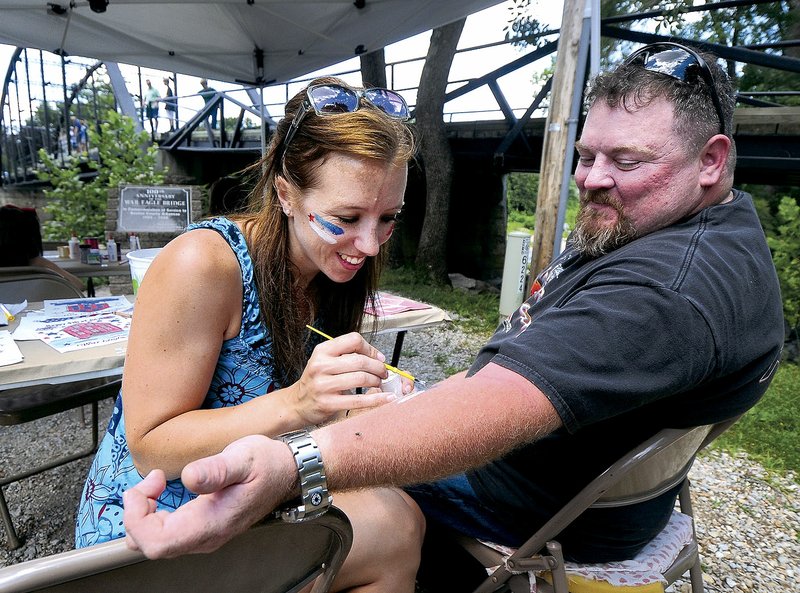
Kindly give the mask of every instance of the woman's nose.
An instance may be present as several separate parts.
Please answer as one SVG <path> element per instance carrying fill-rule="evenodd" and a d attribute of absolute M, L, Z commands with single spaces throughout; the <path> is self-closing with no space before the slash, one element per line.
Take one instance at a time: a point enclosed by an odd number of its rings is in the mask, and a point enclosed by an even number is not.
<path fill-rule="evenodd" d="M 378 232 L 376 228 L 365 229 L 360 230 L 354 242 L 354 246 L 362 253 L 368 256 L 374 256 L 378 254 L 380 248 L 381 242 L 378 236 Z"/>

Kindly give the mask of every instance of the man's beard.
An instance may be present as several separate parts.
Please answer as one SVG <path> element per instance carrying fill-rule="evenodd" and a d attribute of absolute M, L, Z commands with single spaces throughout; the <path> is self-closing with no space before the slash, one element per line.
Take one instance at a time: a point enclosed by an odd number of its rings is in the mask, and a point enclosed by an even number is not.
<path fill-rule="evenodd" d="M 597 257 L 610 252 L 628 243 L 637 237 L 637 233 L 632 221 L 624 214 L 623 207 L 619 200 L 604 191 L 587 190 L 581 197 L 581 206 L 576 219 L 576 225 L 572 238 L 575 249 L 584 255 L 592 257 Z M 589 203 L 601 204 L 611 206 L 617 213 L 617 223 L 609 227 L 605 220 L 605 214 L 594 209 L 586 208 Z"/>

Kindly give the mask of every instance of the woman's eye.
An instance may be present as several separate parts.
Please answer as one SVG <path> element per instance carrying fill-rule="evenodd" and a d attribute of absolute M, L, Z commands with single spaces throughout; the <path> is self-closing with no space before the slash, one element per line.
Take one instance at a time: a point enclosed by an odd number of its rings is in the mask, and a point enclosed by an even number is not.
<path fill-rule="evenodd" d="M 355 217 L 351 217 L 337 216 L 336 219 L 340 222 L 344 224 L 353 224 L 357 222 L 359 218 Z"/>
<path fill-rule="evenodd" d="M 386 224 L 394 222 L 398 222 L 397 221 L 399 217 L 399 213 L 391 215 L 389 215 L 381 217 L 381 222 Z"/>

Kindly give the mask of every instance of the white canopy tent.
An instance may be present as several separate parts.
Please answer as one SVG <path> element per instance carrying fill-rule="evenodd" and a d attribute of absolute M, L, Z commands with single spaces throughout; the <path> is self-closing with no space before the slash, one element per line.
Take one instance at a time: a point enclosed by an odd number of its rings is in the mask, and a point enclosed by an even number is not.
<path fill-rule="evenodd" d="M 258 85 L 285 81 L 448 23 L 500 2 L 496 0 L 126 0 L 26 0 L 0 0 L 0 43 L 52 51 L 63 50 L 67 54 L 94 58 L 108 62 L 124 63 L 227 81 Z"/>

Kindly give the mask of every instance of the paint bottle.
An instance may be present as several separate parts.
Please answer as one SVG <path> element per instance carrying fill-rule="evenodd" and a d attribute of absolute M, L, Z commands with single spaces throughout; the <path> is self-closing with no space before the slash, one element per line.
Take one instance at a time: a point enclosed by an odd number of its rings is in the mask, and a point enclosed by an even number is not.
<path fill-rule="evenodd" d="M 69 258 L 74 260 L 78 260 L 81 256 L 80 251 L 80 244 L 78 239 L 73 230 L 71 237 L 68 242 L 69 254 Z"/>
<path fill-rule="evenodd" d="M 141 247 L 138 236 L 134 233 L 131 233 L 129 237 L 129 251 L 134 251 L 142 248 Z"/>
<path fill-rule="evenodd" d="M 107 249 L 108 261 L 110 262 L 114 262 L 118 261 L 118 256 L 117 245 L 112 236 L 109 233 L 106 245 Z"/>

